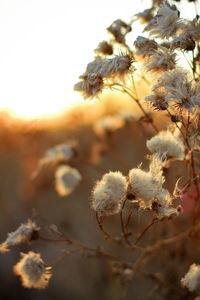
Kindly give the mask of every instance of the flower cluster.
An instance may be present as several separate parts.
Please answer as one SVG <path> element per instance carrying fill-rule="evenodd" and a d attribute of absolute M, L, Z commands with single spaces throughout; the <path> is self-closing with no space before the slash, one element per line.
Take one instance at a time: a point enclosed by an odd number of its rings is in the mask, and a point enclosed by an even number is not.
<path fill-rule="evenodd" d="M 163 173 L 163 168 L 166 163 L 166 158 L 164 154 L 160 155 L 156 153 L 152 157 L 148 172 L 144 171 L 139 168 L 134 168 L 129 171 L 128 180 L 119 172 L 111 172 L 104 175 L 101 181 L 98 181 L 95 186 L 92 193 L 92 208 L 103 215 L 112 215 L 120 212 L 122 205 L 128 194 L 133 196 L 131 197 L 137 200 L 141 209 L 153 209 L 156 213 L 157 217 L 169 217 L 172 215 L 179 215 L 181 209 L 172 207 L 173 202 L 173 198 L 168 191 L 169 190 L 163 188 L 163 184 L 165 180 Z"/>

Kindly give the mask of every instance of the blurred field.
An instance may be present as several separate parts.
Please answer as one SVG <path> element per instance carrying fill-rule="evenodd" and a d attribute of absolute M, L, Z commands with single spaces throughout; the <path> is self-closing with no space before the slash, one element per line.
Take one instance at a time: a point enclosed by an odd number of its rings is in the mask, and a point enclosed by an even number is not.
<path fill-rule="evenodd" d="M 97 137 L 93 129 L 93 125 L 100 116 L 116 114 L 120 109 L 129 108 L 138 116 L 139 112 L 126 98 L 121 101 L 116 97 L 106 99 L 102 102 L 94 103 L 74 109 L 57 119 L 52 119 L 44 121 L 34 121 L 26 122 L 11 118 L 7 115 L 2 113 L 0 120 L 0 193 L 1 202 L 0 217 L 1 232 L 0 237 L 1 243 L 5 240 L 8 232 L 12 232 L 21 224 L 37 212 L 35 220 L 43 228 L 41 234 L 45 234 L 44 227 L 55 223 L 61 231 L 65 232 L 74 238 L 92 246 L 101 245 L 107 252 L 116 254 L 131 261 L 135 260 L 136 254 L 128 250 L 124 250 L 108 241 L 106 243 L 96 224 L 95 214 L 90 207 L 90 197 L 92 188 L 96 180 L 100 179 L 103 174 L 109 170 L 120 170 L 126 176 L 129 170 L 143 162 L 143 168 L 147 167 L 148 161 L 145 157 L 148 153 L 145 143 L 146 139 L 155 134 L 148 123 L 133 120 L 106 138 Z M 61 255 L 61 250 L 70 248 L 63 243 L 53 243 L 37 240 L 28 245 L 26 244 L 14 247 L 9 253 L 0 254 L 0 280 L 1 284 L 0 299 L 12 299 L 16 297 L 22 300 L 68 299 L 73 300 L 85 299 L 110 300 L 118 299 L 122 289 L 117 278 L 113 276 L 110 264 L 86 254 L 73 254 L 55 265 L 52 270 L 53 275 L 47 288 L 41 291 L 24 289 L 21 285 L 20 279 L 13 274 L 12 267 L 19 259 L 19 253 L 31 250 L 39 252 L 47 264 Z M 68 197 L 59 197 L 54 188 L 54 176 L 55 166 L 46 168 L 32 181 L 31 174 L 36 169 L 38 161 L 44 154 L 47 149 L 58 144 L 69 141 L 73 142 L 77 150 L 77 155 L 69 164 L 78 169 L 82 175 L 83 180 L 78 188 Z M 162 258 L 156 257 L 147 265 L 146 270 L 167 275 L 168 281 L 180 289 L 179 281 L 189 264 L 194 261 L 194 250 L 198 245 L 179 244 L 179 246 L 170 250 L 162 249 Z M 145 245 L 155 242 L 159 238 L 164 238 L 187 228 L 189 212 L 189 208 L 181 217 L 171 221 L 165 220 L 158 226 L 152 228 L 141 243 Z M 135 276 L 129 290 L 127 299 L 146 299 L 156 284 L 153 279 L 148 279 Z M 134 211 L 131 226 L 134 234 L 142 229 L 151 219 L 151 215 L 147 212 Z M 171 191 L 177 179 L 182 176 L 184 171 L 180 164 L 171 163 L 171 171 L 166 170 L 167 185 Z M 106 223 L 108 230 L 117 235 L 120 231 L 119 224 L 119 216 L 109 217 Z M 152 299 L 181 299 L 166 290 L 163 294 L 155 293 Z M 164 115 L 155 121 L 160 128 L 165 128 L 167 119 Z M 184 299 L 191 299 L 187 294 Z"/>

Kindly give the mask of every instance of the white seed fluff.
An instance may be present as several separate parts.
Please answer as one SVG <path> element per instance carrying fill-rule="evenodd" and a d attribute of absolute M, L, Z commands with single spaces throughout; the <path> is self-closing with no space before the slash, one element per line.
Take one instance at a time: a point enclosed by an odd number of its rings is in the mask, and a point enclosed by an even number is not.
<path fill-rule="evenodd" d="M 22 259 L 15 265 L 13 269 L 15 274 L 21 276 L 22 284 L 23 286 L 27 288 L 31 288 L 44 289 L 48 284 L 49 278 L 50 280 L 51 275 L 49 270 L 52 268 L 48 267 L 45 267 L 45 262 L 41 259 L 40 254 L 29 251 L 27 254 L 21 253 Z"/>
<path fill-rule="evenodd" d="M 0 245 L 0 252 L 6 252 L 10 251 L 9 247 L 12 246 L 20 244 L 26 242 L 30 241 L 33 234 L 35 232 L 39 231 L 40 229 L 35 223 L 30 220 L 28 220 L 28 222 L 24 224 L 21 224 L 19 228 L 16 231 L 9 233 L 7 239 L 1 244 Z"/>
<path fill-rule="evenodd" d="M 186 274 L 181 280 L 181 284 L 186 287 L 187 287 L 189 291 L 193 292 L 194 291 L 200 290 L 200 265 L 194 264 L 192 264 L 189 269 L 189 270 Z"/>
<path fill-rule="evenodd" d="M 147 141 L 146 145 L 150 152 L 155 153 L 155 152 L 160 153 L 165 153 L 169 157 L 175 158 L 179 160 L 183 160 L 184 158 L 184 145 L 180 138 L 176 135 L 175 135 L 168 130 L 166 131 L 162 131 L 160 132 L 149 140 Z"/>
<path fill-rule="evenodd" d="M 55 187 L 57 191 L 60 196 L 66 196 L 73 192 L 74 189 L 79 185 L 81 180 L 82 180 L 82 177 L 78 170 L 67 165 L 63 165 L 58 167 L 55 173 Z"/>
<path fill-rule="evenodd" d="M 129 171 L 129 186 L 130 192 L 134 194 L 136 197 L 140 199 L 140 207 L 145 209 L 146 208 L 151 208 L 152 204 L 153 201 L 157 194 L 159 189 L 159 185 L 158 184 L 154 179 L 151 173 L 150 172 L 146 172 L 138 168 L 136 168 Z"/>
<path fill-rule="evenodd" d="M 92 193 L 92 208 L 97 212 L 105 216 L 109 215 L 113 215 L 118 213 L 120 212 L 123 201 L 123 199 L 126 193 L 127 189 L 127 184 L 126 177 L 121 174 L 121 172 L 109 172 L 102 177 L 101 181 L 98 181 L 95 186 Z"/>

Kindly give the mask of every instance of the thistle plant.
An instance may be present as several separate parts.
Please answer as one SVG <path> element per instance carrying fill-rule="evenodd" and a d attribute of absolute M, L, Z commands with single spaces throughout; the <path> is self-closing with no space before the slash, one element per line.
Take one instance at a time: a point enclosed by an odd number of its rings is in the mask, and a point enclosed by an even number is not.
<path fill-rule="evenodd" d="M 106 150 L 117 154 L 115 147 L 110 147 L 113 135 L 117 130 L 121 130 L 133 120 L 140 124 L 142 132 L 148 136 L 146 143 L 148 167 L 143 167 L 143 162 L 134 166 L 130 165 L 127 173 L 120 170 L 107 170 L 94 185 L 91 194 L 91 208 L 96 218 L 96 223 L 104 238 L 106 243 L 112 243 L 132 252 L 132 259 L 119 256 L 104 250 L 101 246 L 91 246 L 72 238 L 66 233 L 60 231 L 56 225 L 48 226 L 48 230 L 52 235 L 41 234 L 38 226 L 32 221 L 22 225 L 1 244 L 0 250 L 4 252 L 8 251 L 8 247 L 24 242 L 34 243 L 33 234 L 37 233 L 34 237 L 47 242 L 66 243 L 68 250 L 63 250 L 62 256 L 58 256 L 58 261 L 73 253 L 89 253 L 98 258 L 108 261 L 112 267 L 113 276 L 117 274 L 123 289 L 120 299 L 129 299 L 128 287 L 134 284 L 134 275 L 150 278 L 157 283 L 154 293 L 166 290 L 159 299 L 167 299 L 167 295 L 173 299 L 190 299 L 194 296 L 200 296 L 200 274 L 198 261 L 191 261 L 191 265 L 184 269 L 176 280 L 180 284 L 176 287 L 168 281 L 166 275 L 146 271 L 145 267 L 158 253 L 162 260 L 163 248 L 174 249 L 199 240 L 200 216 L 199 159 L 200 146 L 199 137 L 200 75 L 200 20 L 198 15 L 192 20 L 182 18 L 178 1 L 158 1 L 152 0 L 152 7 L 134 15 L 128 23 L 119 19 L 115 21 L 106 29 L 110 36 L 108 41 L 100 41 L 95 50 L 94 60 L 88 64 L 78 83 L 73 88 L 82 94 L 84 99 L 98 99 L 104 96 L 104 91 L 118 92 L 129 97 L 131 102 L 135 103 L 141 113 L 140 118 L 135 118 L 130 111 L 119 112 L 115 115 L 102 117 L 93 124 L 93 130 L 102 143 L 107 145 Z M 38 175 L 42 168 L 53 163 L 55 168 L 55 186 L 60 196 L 67 196 L 79 188 L 79 184 L 84 180 L 84 174 L 69 165 L 75 154 L 74 148 L 66 143 L 50 149 L 39 162 L 39 166 L 34 174 L 33 178 Z M 21 275 L 24 286 L 30 288 L 45 288 L 51 275 L 50 275 L 39 255 L 29 251 L 28 254 L 22 254 L 22 259 L 14 268 L 16 274 Z M 192 188 L 193 192 L 193 206 L 191 216 L 188 217 L 187 228 L 170 236 L 163 238 L 154 236 L 153 242 L 146 238 L 154 228 L 165 224 L 165 231 L 184 213 L 184 199 L 188 197 Z M 142 35 L 128 43 L 127 35 L 130 39 L 135 22 L 141 22 L 144 26 Z M 145 221 L 147 213 L 151 220 L 146 223 L 144 228 L 133 228 L 132 220 L 136 212 Z M 117 216 L 120 229 L 117 236 L 107 229 L 107 220 Z M 169 179 L 168 174 L 175 163 L 182 167 L 183 172 L 181 177 L 175 178 L 172 171 Z M 147 86 L 149 93 L 142 97 L 138 96 L 138 90 L 137 86 L 141 81 Z M 42 266 L 36 277 L 38 263 Z M 168 184 L 169 180 L 173 181 L 173 188 Z M 82 154 L 77 151 L 76 155 L 80 158 Z M 193 3 L 197 7 L 197 1 L 188 1 Z M 27 265 L 31 261 L 31 271 Z M 160 123 L 158 119 L 167 121 Z M 165 259 L 163 254 L 163 264 Z M 49 265 L 53 267 L 54 263 Z"/>

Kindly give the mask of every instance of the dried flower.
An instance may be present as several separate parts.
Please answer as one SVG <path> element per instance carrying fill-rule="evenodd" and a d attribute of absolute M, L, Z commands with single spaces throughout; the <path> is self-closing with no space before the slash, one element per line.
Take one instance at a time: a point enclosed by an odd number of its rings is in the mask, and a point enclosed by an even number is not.
<path fill-rule="evenodd" d="M 79 77 L 83 80 L 74 85 L 74 90 L 77 91 L 82 92 L 84 100 L 85 99 L 87 99 L 96 97 L 102 92 L 104 84 L 103 82 L 103 78 L 99 75 L 95 73 L 91 73 L 84 75 L 83 75 Z"/>
<path fill-rule="evenodd" d="M 175 68 L 176 62 L 175 57 L 176 59 L 176 54 L 163 48 L 162 50 L 156 50 L 154 51 L 154 55 L 151 55 L 149 59 L 145 64 L 145 67 L 147 71 L 155 71 L 153 72 L 162 71 L 166 71 L 171 70 Z"/>
<path fill-rule="evenodd" d="M 182 34 L 173 40 L 172 44 L 172 48 L 175 49 L 180 48 L 182 50 L 189 51 L 193 51 L 195 47 L 195 42 L 192 38 L 190 34 L 186 33 L 184 33 Z"/>
<path fill-rule="evenodd" d="M 200 39 L 200 20 L 199 16 L 196 16 L 192 21 L 188 20 L 187 19 L 182 27 L 182 32 L 187 34 L 194 40 L 198 42 Z"/>
<path fill-rule="evenodd" d="M 192 111 L 197 108 L 196 107 L 200 105 L 200 84 L 195 82 L 191 77 L 189 73 L 181 68 L 174 69 L 176 70 L 165 72 L 164 74 L 159 80 L 157 84 L 155 85 L 153 89 L 155 90 L 158 88 L 163 88 L 166 90 L 167 94 L 166 98 L 168 102 L 168 104 L 171 103 L 176 105 L 184 110 Z"/>
<path fill-rule="evenodd" d="M 128 188 L 129 192 L 135 196 L 139 203 L 140 208 L 145 209 L 152 209 L 156 214 L 157 218 L 169 217 L 173 215 L 177 215 L 181 212 L 177 209 L 172 207 L 173 198 L 168 191 L 162 187 L 165 181 L 163 174 L 163 168 L 166 163 L 166 158 L 165 154 L 156 154 L 152 155 L 148 173 L 138 168 L 133 169 L 129 171 L 129 184 Z"/>
<path fill-rule="evenodd" d="M 125 177 L 120 173 L 122 172 L 109 172 L 102 177 L 101 181 L 98 181 L 95 186 L 92 193 L 92 208 L 97 212 L 104 216 L 113 215 L 119 213 L 121 209 L 123 202 L 124 197 L 126 194 L 127 188 L 127 184 L 126 177 Z"/>
<path fill-rule="evenodd" d="M 179 160 L 183 160 L 184 158 L 184 149 L 185 149 L 184 145 L 182 141 L 179 137 L 168 130 L 166 131 L 161 131 L 156 135 L 149 140 L 148 140 L 146 144 L 148 149 L 153 153 L 157 152 L 158 153 L 166 153 L 167 157 L 170 158 L 175 158 Z"/>
<path fill-rule="evenodd" d="M 38 232 L 40 229 L 35 223 L 30 220 L 28 220 L 28 222 L 24 224 L 21 224 L 20 226 L 16 231 L 9 233 L 7 238 L 0 246 L 0 252 L 6 252 L 10 251 L 9 247 L 20 244 L 26 242 L 28 242 L 37 237 Z"/>
<path fill-rule="evenodd" d="M 161 110 L 166 110 L 168 107 L 168 102 L 166 98 L 167 95 L 166 92 L 161 92 L 163 91 L 156 90 L 154 94 L 150 95 L 145 97 L 145 102 L 150 102 L 152 106 L 156 109 Z"/>
<path fill-rule="evenodd" d="M 116 42 L 123 44 L 125 44 L 125 35 L 129 32 L 131 31 L 131 26 L 130 26 L 121 20 L 119 19 L 115 21 L 107 28 L 107 31 L 111 33 L 114 37 Z"/>
<path fill-rule="evenodd" d="M 80 76 L 81 81 L 74 85 L 74 90 L 81 92 L 83 95 L 84 99 L 88 99 L 96 97 L 101 93 L 104 87 L 104 78 L 109 79 L 113 79 L 117 77 L 120 79 L 124 79 L 124 76 L 128 74 L 134 70 L 132 65 L 133 61 L 133 56 L 130 54 L 126 54 L 124 55 L 120 55 L 115 57 L 111 59 L 107 59 L 97 56 L 94 61 L 88 64 L 86 70 L 84 74 Z"/>
<path fill-rule="evenodd" d="M 189 269 L 189 270 L 186 274 L 181 280 L 181 284 L 186 287 L 187 287 L 189 291 L 193 292 L 195 291 L 199 291 L 200 289 L 200 265 L 194 264 L 192 264 Z"/>
<path fill-rule="evenodd" d="M 48 282 L 51 276 L 50 271 L 51 267 L 45 267 L 45 262 L 41 259 L 40 254 L 35 253 L 30 251 L 27 254 L 21 253 L 22 259 L 15 265 L 13 269 L 15 274 L 21 276 L 22 284 L 23 286 L 27 288 L 31 288 L 44 289 L 48 284 Z"/>
<path fill-rule="evenodd" d="M 139 200 L 140 207 L 145 209 L 146 208 L 152 208 L 152 203 L 157 200 L 157 196 L 162 189 L 162 186 L 165 180 L 162 169 L 165 163 L 165 159 L 164 156 L 161 156 L 157 154 L 156 154 L 152 156 L 151 161 L 149 168 L 149 172 L 144 171 L 138 168 L 133 169 L 129 171 L 129 192 L 136 196 Z"/>
<path fill-rule="evenodd" d="M 60 196 L 66 196 L 73 192 L 74 189 L 79 185 L 82 178 L 82 177 L 78 170 L 67 165 L 62 165 L 58 167 L 55 173 L 55 187 L 57 191 Z"/>
<path fill-rule="evenodd" d="M 153 18 L 153 8 L 149 8 L 151 9 L 146 9 L 142 12 L 136 14 L 135 17 L 140 20 L 140 21 L 142 24 L 150 22 Z"/>
<path fill-rule="evenodd" d="M 103 42 L 100 42 L 98 46 L 95 50 L 96 53 L 106 55 L 112 55 L 113 53 L 113 46 L 106 41 L 101 41 Z"/>
<path fill-rule="evenodd" d="M 143 58 L 149 58 L 149 56 L 153 55 L 158 48 L 158 44 L 153 40 L 151 40 L 147 38 L 140 36 L 138 36 L 134 43 L 136 49 L 136 53 L 135 53 L 138 57 Z"/>
<path fill-rule="evenodd" d="M 177 31 L 182 25 L 182 23 L 179 18 L 179 12 L 176 8 L 175 5 L 171 6 L 170 6 L 168 2 L 165 2 L 158 10 L 157 14 L 152 20 L 145 28 L 144 31 L 150 31 L 150 34 L 155 36 L 159 38 L 167 38 L 175 36 L 175 35 Z"/>
<path fill-rule="evenodd" d="M 133 71 L 134 69 L 132 65 L 133 61 L 133 56 L 129 54 L 124 54 L 126 55 L 121 55 L 114 57 L 115 58 L 105 60 L 100 70 L 99 71 L 102 77 L 103 76 L 105 78 L 114 78 L 119 77 L 117 78 L 123 79 L 125 75 L 126 75 Z"/>
<path fill-rule="evenodd" d="M 149 208 L 151 209 L 153 201 L 157 194 L 160 187 L 154 179 L 151 173 L 150 172 L 146 172 L 138 168 L 134 168 L 136 169 L 131 169 L 129 172 L 129 192 L 133 194 L 139 201 L 140 207 L 146 209 L 144 208 Z"/>

